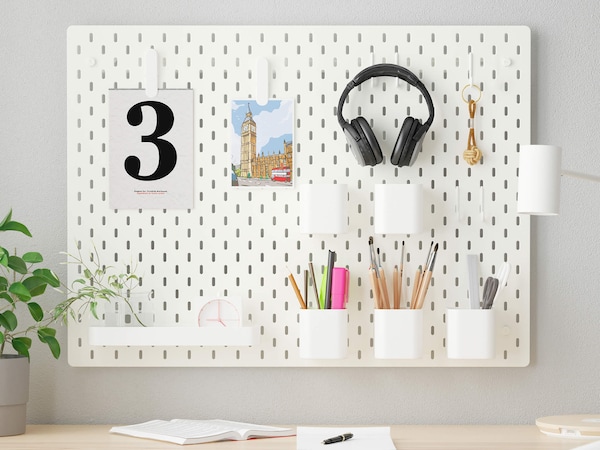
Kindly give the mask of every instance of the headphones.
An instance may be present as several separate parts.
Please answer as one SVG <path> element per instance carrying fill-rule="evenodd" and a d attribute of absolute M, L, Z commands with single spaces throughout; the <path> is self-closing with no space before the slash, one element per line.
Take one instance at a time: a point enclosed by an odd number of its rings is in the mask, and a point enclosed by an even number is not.
<path fill-rule="evenodd" d="M 375 166 L 383 161 L 383 154 L 371 128 L 365 118 L 361 116 L 348 122 L 342 117 L 342 108 L 349 93 L 353 88 L 374 77 L 388 76 L 400 78 L 418 89 L 424 97 L 428 107 L 429 118 L 423 125 L 420 119 L 410 117 L 406 118 L 401 128 L 390 158 L 392 164 L 400 167 L 413 165 L 421 149 L 423 140 L 434 119 L 434 107 L 429 93 L 418 77 L 406 68 L 392 64 L 376 64 L 365 69 L 355 76 L 345 88 L 340 98 L 337 111 L 338 121 L 343 130 L 349 145 L 360 166 Z"/>

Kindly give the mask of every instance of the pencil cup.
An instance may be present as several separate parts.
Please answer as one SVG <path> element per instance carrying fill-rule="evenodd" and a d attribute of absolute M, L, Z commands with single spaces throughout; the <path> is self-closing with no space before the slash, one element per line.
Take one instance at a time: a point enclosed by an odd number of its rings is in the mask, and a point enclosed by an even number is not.
<path fill-rule="evenodd" d="M 423 351 L 423 309 L 374 309 L 374 356 L 378 359 L 417 359 L 422 357 Z"/>
<path fill-rule="evenodd" d="M 490 359 L 495 357 L 495 317 L 493 309 L 449 309 L 446 316 L 447 326 L 447 337 L 446 341 L 447 355 L 449 359 Z"/>
<path fill-rule="evenodd" d="M 376 184 L 374 191 L 374 231 L 378 234 L 409 234 L 418 233 L 423 230 L 423 192 L 422 185 L 418 184 Z"/>
<path fill-rule="evenodd" d="M 300 358 L 307 359 L 342 359 L 347 356 L 348 346 L 348 315 L 347 310 L 343 309 L 337 310 L 332 309 L 328 310 L 308 309 L 300 310 L 299 325 L 299 350 Z"/>
<path fill-rule="evenodd" d="M 300 224 L 302 233 L 315 234 L 338 234 L 347 232 L 348 222 L 347 206 L 348 190 L 347 184 L 305 184 L 300 187 L 300 199 L 301 203 L 300 214 Z"/>

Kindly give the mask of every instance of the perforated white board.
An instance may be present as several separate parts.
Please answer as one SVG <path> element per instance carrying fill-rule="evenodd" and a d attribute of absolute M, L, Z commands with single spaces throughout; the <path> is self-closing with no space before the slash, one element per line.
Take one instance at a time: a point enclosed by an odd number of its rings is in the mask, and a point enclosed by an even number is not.
<path fill-rule="evenodd" d="M 524 366 L 530 362 L 530 219 L 516 214 L 518 147 L 530 140 L 530 30 L 526 27 L 259 26 L 74 26 L 68 30 L 68 226 L 70 253 L 96 245 L 105 264 L 118 266 L 136 260 L 144 289 L 154 289 L 161 324 L 175 325 L 194 318 L 199 310 L 193 299 L 200 295 L 234 294 L 247 299 L 245 317 L 260 327 L 260 345 L 251 347 L 105 347 L 88 345 L 88 325 L 99 325 L 86 316 L 69 325 L 69 363 L 78 366 Z M 194 208 L 189 210 L 110 210 L 108 200 L 108 89 L 144 88 L 144 55 L 150 46 L 158 50 L 160 89 L 194 89 Z M 238 190 L 230 188 L 230 100 L 257 96 L 256 59 L 266 57 L 270 67 L 269 97 L 295 99 L 295 188 L 289 189 Z M 403 239 L 407 250 L 405 269 L 411 279 L 418 265 L 423 264 L 432 239 L 440 245 L 434 278 L 425 303 L 424 357 L 416 360 L 376 360 L 373 354 L 373 304 L 368 279 L 368 238 L 372 234 L 389 274 L 399 259 Z M 300 360 L 298 346 L 298 303 L 287 281 L 287 265 L 299 280 L 310 259 L 319 271 L 326 262 L 328 248 L 337 251 L 339 265 L 347 265 L 351 273 L 348 333 L 349 357 L 338 360 Z M 406 115 L 427 119 L 427 108 L 417 90 L 390 78 L 380 78 L 352 91 L 344 112 L 346 119 L 362 115 L 369 120 L 387 158 L 381 166 L 362 168 L 355 161 L 336 120 L 336 107 L 343 88 L 363 68 L 382 61 L 401 64 L 416 73 L 430 91 L 437 114 L 414 167 L 394 168 L 387 159 Z M 508 286 L 496 302 L 496 358 L 484 360 L 448 360 L 445 347 L 445 308 L 467 305 L 468 284 L 466 254 L 480 254 L 480 284 L 507 260 L 513 267 Z M 373 185 L 381 183 L 420 183 L 424 185 L 426 232 L 409 236 L 373 235 Z M 300 235 L 298 185 L 323 182 L 348 183 L 349 232 L 342 235 Z M 460 93 L 469 80 L 469 51 L 473 56 L 473 82 L 482 88 L 475 124 L 477 145 L 484 153 L 482 162 L 470 168 L 462 159 L 468 136 L 468 109 Z M 69 279 L 79 276 L 76 267 L 70 266 Z"/>

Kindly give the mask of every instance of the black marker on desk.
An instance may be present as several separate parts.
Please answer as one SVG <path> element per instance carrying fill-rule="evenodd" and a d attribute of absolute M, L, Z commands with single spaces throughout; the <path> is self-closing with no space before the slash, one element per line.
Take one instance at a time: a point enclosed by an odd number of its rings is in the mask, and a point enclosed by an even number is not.
<path fill-rule="evenodd" d="M 341 435 L 327 439 L 323 441 L 322 440 L 322 444 L 331 444 L 345 441 L 350 439 L 354 436 L 353 435 L 352 433 L 348 433 Z"/>

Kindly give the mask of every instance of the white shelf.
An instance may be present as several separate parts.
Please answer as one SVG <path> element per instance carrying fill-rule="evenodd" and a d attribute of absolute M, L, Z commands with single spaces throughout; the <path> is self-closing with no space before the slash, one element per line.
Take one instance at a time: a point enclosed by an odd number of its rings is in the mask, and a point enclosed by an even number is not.
<path fill-rule="evenodd" d="M 95 346 L 254 346 L 259 344 L 260 338 L 258 326 L 226 327 L 89 327 L 89 344 Z"/>

